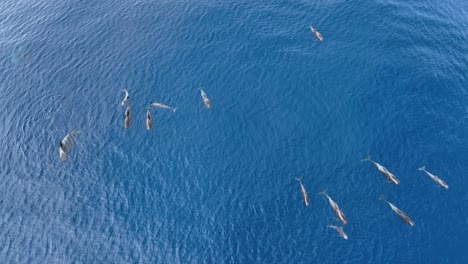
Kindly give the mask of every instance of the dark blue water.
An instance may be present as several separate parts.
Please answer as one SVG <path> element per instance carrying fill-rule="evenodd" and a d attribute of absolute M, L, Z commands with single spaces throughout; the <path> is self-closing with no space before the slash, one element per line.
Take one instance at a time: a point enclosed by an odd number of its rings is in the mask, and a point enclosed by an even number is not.
<path fill-rule="evenodd" d="M 355 1 L 174 1 L 8 0 L 0 3 L 0 105 L 0 167 L 0 258 L 2 263 L 468 263 L 468 219 L 467 168 L 468 158 L 468 2 L 460 0 L 436 1 L 373 0 Z M 340 206 L 350 222 L 345 228 L 350 240 L 342 239 L 326 225 L 339 225 L 324 198 L 316 194 L 325 189 Z M 74 128 L 82 131 L 66 163 L 59 161 L 58 142 Z M 153 111 L 155 126 L 151 132 L 144 128 L 145 107 L 155 100 L 178 108 L 177 112 Z M 396 175 L 402 184 L 390 186 L 371 164 L 359 161 L 369 154 Z M 129 130 L 123 130 L 122 86 L 130 91 L 134 121 Z M 384 202 L 377 199 L 382 193 L 416 222 L 414 229 L 402 223 Z M 423 166 L 450 184 L 448 191 L 439 187 L 416 168 Z M 305 207 L 296 180 L 300 175 L 311 199 L 311 206 Z M 201 84 L 213 103 L 213 109 L 204 110 L 198 89 Z M 326 39 L 323 43 L 316 42 L 307 28 L 313 24 Z"/>

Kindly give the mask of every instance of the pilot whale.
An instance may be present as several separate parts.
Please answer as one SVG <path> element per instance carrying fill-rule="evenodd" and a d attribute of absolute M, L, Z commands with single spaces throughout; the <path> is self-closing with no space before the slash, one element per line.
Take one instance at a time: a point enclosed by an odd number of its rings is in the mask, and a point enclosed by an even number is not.
<path fill-rule="evenodd" d="M 74 145 L 74 139 L 76 135 L 80 133 L 81 132 L 77 130 L 73 130 L 72 132 L 68 134 L 60 141 L 60 145 L 59 150 L 60 158 L 62 161 L 66 161 L 68 159 L 68 155 L 73 147 Z"/>
<path fill-rule="evenodd" d="M 148 108 L 146 115 L 146 126 L 147 130 L 151 130 L 153 126 L 151 114 L 150 110 Z"/>
<path fill-rule="evenodd" d="M 315 38 L 321 42 L 324 40 L 323 36 L 319 33 L 321 32 L 316 31 L 318 30 L 316 29 L 311 26 L 309 26 L 310 29 Z"/>
<path fill-rule="evenodd" d="M 211 102 L 208 97 L 206 93 L 204 92 L 202 88 L 198 88 L 200 89 L 202 99 L 204 104 L 207 109 L 210 109 L 212 106 Z"/>
<path fill-rule="evenodd" d="M 436 183 L 441 186 L 445 188 L 446 189 L 450 188 L 449 187 L 445 182 L 438 177 L 429 172 L 425 169 L 425 166 L 422 167 L 417 170 L 423 171 Z"/>
<path fill-rule="evenodd" d="M 176 112 L 176 108 L 173 108 L 163 104 L 155 102 L 156 103 L 152 103 L 151 106 L 157 108 L 165 109 L 169 109 L 173 111 L 174 112 Z"/>
<path fill-rule="evenodd" d="M 125 94 L 125 96 L 121 103 L 121 106 L 125 106 L 128 102 L 129 98 L 129 94 L 127 90 L 126 89 L 122 89 L 122 90 Z"/>
<path fill-rule="evenodd" d="M 331 197 L 327 194 L 325 190 L 319 193 L 320 194 L 324 195 L 327 199 L 331 207 L 335 213 L 339 221 L 340 221 L 345 225 L 349 224 L 346 218 L 346 217 L 342 211 L 339 207 L 337 203 L 331 199 Z"/>
<path fill-rule="evenodd" d="M 368 161 L 372 163 L 379 171 L 388 181 L 397 185 L 400 183 L 396 176 L 394 175 L 383 166 L 372 160 L 371 161 L 371 156 L 369 156 L 362 160 L 363 161 Z"/>
<path fill-rule="evenodd" d="M 342 227 L 340 227 L 332 225 L 328 225 L 327 227 L 335 230 L 339 233 L 339 236 L 347 240 L 348 238 L 347 234 L 345 232 Z"/>
<path fill-rule="evenodd" d="M 309 204 L 309 198 L 307 194 L 306 190 L 302 183 L 302 177 L 298 177 L 300 178 L 295 178 L 300 184 L 302 195 L 304 202 L 306 206 L 309 206 L 310 202 Z"/>
<path fill-rule="evenodd" d="M 127 107 L 126 111 L 125 111 L 124 128 L 127 129 L 130 127 L 131 123 L 131 112 L 130 107 Z"/>
<path fill-rule="evenodd" d="M 413 227 L 415 226 L 415 224 L 412 219 L 403 212 L 398 208 L 391 203 L 387 201 L 383 195 L 382 195 L 378 198 L 381 200 L 385 202 L 389 205 L 392 210 L 393 211 L 398 215 L 403 222 Z"/>

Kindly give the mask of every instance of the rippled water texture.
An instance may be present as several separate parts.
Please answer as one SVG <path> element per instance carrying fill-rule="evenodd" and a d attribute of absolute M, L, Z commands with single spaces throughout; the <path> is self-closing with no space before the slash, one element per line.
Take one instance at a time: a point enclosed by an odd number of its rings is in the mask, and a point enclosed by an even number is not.
<path fill-rule="evenodd" d="M 8 0 L 0 2 L 0 96 L 0 155 L 0 259 L 5 263 L 468 263 L 468 198 L 467 191 L 468 136 L 468 1 L 433 1 L 374 0 L 354 1 L 335 0 L 321 1 L 174 1 Z M 350 238 L 346 241 L 326 225 L 339 225 L 325 199 L 316 193 L 325 190 L 340 206 L 350 223 L 344 227 Z M 59 160 L 59 142 L 74 129 L 81 131 L 66 163 Z M 389 184 L 370 163 L 359 161 L 368 155 L 394 173 L 402 183 L 398 186 Z M 145 127 L 146 106 L 157 101 L 177 108 L 177 112 L 153 109 L 154 129 L 148 132 Z M 134 121 L 127 131 L 123 127 L 122 87 L 129 90 Z M 415 220 L 415 228 L 403 224 L 379 198 L 380 193 Z M 451 186 L 448 190 L 439 187 L 416 168 L 424 166 Z M 296 177 L 301 176 L 312 205 L 305 207 Z M 202 84 L 214 107 L 205 110 L 198 88 Z M 315 40 L 307 26 L 314 25 L 326 39 L 322 44 Z"/>

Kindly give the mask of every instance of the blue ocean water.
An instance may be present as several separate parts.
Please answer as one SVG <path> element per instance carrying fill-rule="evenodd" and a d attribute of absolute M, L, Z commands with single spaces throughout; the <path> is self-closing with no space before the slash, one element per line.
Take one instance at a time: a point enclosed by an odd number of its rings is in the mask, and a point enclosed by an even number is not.
<path fill-rule="evenodd" d="M 187 1 L 8 0 L 0 2 L 0 63 L 1 71 L 0 180 L 0 263 L 468 263 L 468 183 L 466 176 L 468 157 L 468 2 L 461 0 L 435 1 L 372 0 L 274 1 Z M 340 206 L 350 222 L 345 228 L 350 240 L 344 240 L 326 225 L 339 225 L 325 199 L 316 193 L 325 189 Z M 59 161 L 58 150 L 60 140 L 75 128 L 81 130 L 67 163 Z M 143 124 L 147 105 L 155 100 L 178 108 L 176 113 L 153 110 L 154 128 L 148 132 Z M 360 161 L 369 154 L 396 175 L 402 184 L 390 186 L 372 165 Z M 129 130 L 123 128 L 122 86 L 129 89 L 134 121 Z M 414 229 L 402 223 L 379 198 L 382 193 L 416 222 Z M 423 166 L 450 184 L 448 191 L 439 187 L 416 168 Z M 305 208 L 296 177 L 302 177 L 312 204 Z M 198 89 L 201 84 L 214 106 L 204 110 Z M 322 43 L 315 41 L 307 26 L 314 25 L 326 39 Z"/>

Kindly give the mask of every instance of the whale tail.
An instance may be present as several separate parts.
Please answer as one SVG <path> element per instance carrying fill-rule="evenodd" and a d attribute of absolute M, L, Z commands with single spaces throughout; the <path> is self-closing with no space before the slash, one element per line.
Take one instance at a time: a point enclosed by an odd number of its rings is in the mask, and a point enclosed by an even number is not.
<path fill-rule="evenodd" d="M 384 201 L 386 201 L 385 196 L 382 194 L 381 194 L 378 199 Z"/>
<path fill-rule="evenodd" d="M 302 177 L 296 177 L 295 179 L 300 182 L 302 179 Z"/>
<path fill-rule="evenodd" d="M 126 95 L 129 99 L 129 95 L 128 91 L 124 86 L 124 89 L 123 87 L 121 91 L 125 93 L 125 97 Z"/>
<path fill-rule="evenodd" d="M 173 108 L 173 112 L 176 112 L 176 109 L 178 108 Z"/>
<path fill-rule="evenodd" d="M 367 157 L 361 160 L 362 161 L 370 161 L 371 160 L 371 156 L 369 154 Z"/>
<path fill-rule="evenodd" d="M 202 97 L 206 96 L 206 93 L 204 91 L 202 86 L 201 86 L 198 88 L 202 96 Z"/>
<path fill-rule="evenodd" d="M 418 168 L 418 170 L 423 171 L 425 170 L 425 166 Z"/>
<path fill-rule="evenodd" d="M 327 196 L 327 189 L 326 189 L 322 190 L 322 191 L 317 194 L 319 194 Z"/>

